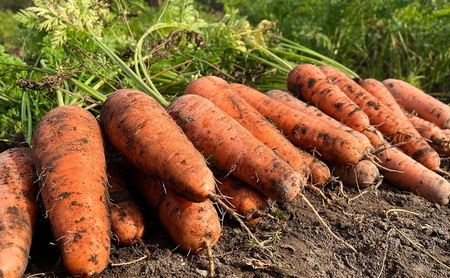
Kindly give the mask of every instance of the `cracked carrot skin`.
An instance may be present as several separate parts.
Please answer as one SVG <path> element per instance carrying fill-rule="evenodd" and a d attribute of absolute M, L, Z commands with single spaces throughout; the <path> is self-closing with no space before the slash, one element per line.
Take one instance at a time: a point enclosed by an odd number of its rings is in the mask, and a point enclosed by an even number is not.
<path fill-rule="evenodd" d="M 169 113 L 183 130 L 196 147 L 200 151 L 207 157 L 212 156 L 216 167 L 239 178 L 273 200 L 281 203 L 285 203 L 297 197 L 299 193 L 303 188 L 303 179 L 300 173 L 291 166 L 284 160 L 280 158 L 270 149 L 255 137 L 246 129 L 231 117 L 207 99 L 198 95 L 188 94 L 176 99 L 168 108 Z"/>
<path fill-rule="evenodd" d="M 38 216 L 38 210 L 39 206 L 37 201 L 38 187 L 34 182 L 37 180 L 33 164 L 31 149 L 26 147 L 10 148 L 0 154 L 0 242 L 0 277 L 22 277 L 28 264 L 29 253 L 31 246 L 33 234 Z"/>
<path fill-rule="evenodd" d="M 334 128 L 318 120 L 279 102 L 260 92 L 247 86 L 239 84 L 232 84 L 235 89 L 241 94 L 241 96 L 260 112 L 265 117 L 271 120 L 288 138 L 291 142 L 301 148 L 310 152 L 315 151 L 319 153 L 321 159 L 329 161 L 335 161 L 339 164 L 355 164 L 362 159 L 364 152 L 363 148 L 356 138 L 348 133 Z"/>
<path fill-rule="evenodd" d="M 426 167 L 432 170 L 439 170 L 441 161 L 439 155 L 422 136 L 406 116 L 404 110 L 399 105 L 386 87 L 380 82 L 374 79 L 367 79 L 361 82 L 361 87 L 367 92 L 376 98 L 393 112 L 398 121 L 398 129 L 397 133 L 392 133 L 395 131 L 383 131 L 380 127 L 376 127 L 383 133 L 391 138 L 394 142 L 398 143 L 401 150 Z"/>
<path fill-rule="evenodd" d="M 208 99 L 233 118 L 253 134 L 257 138 L 300 172 L 305 180 L 309 177 L 311 171 L 303 155 L 286 137 L 281 134 L 279 130 L 247 102 L 224 80 L 218 77 L 212 76 L 204 76 L 190 83 L 185 90 L 183 94 L 194 94 L 202 96 Z"/>
<path fill-rule="evenodd" d="M 146 174 L 157 174 L 164 182 L 169 187 L 182 197 L 194 202 L 200 202 L 208 199 L 211 194 L 215 192 L 215 182 L 213 174 L 208 167 L 204 158 L 195 148 L 180 128 L 157 101 L 150 96 L 140 91 L 131 89 L 121 89 L 111 94 L 105 102 L 101 110 L 100 119 L 106 137 L 115 148 Z"/>
<path fill-rule="evenodd" d="M 288 90 L 295 96 L 300 98 L 317 107 L 322 111 L 335 119 L 344 123 L 357 131 L 365 130 L 370 124 L 369 118 L 350 98 L 328 79 L 326 75 L 317 66 L 310 64 L 301 64 L 294 68 L 288 75 L 287 84 Z"/>
<path fill-rule="evenodd" d="M 426 120 L 434 123 L 443 129 L 450 128 L 450 107 L 432 96 L 427 94 L 418 88 L 404 81 L 396 79 L 387 79 L 382 82 L 390 92 L 401 107 L 410 113 L 415 112 L 419 115 L 418 116 Z"/>
<path fill-rule="evenodd" d="M 100 273 L 108 265 L 110 250 L 110 226 L 108 212 L 108 201 L 105 150 L 104 142 L 100 126 L 94 116 L 86 110 L 76 106 L 63 106 L 51 110 L 41 120 L 35 130 L 32 141 L 34 162 L 39 179 L 40 191 L 45 208 L 51 224 L 54 236 L 59 246 L 65 267 L 71 275 L 85 277 Z"/>

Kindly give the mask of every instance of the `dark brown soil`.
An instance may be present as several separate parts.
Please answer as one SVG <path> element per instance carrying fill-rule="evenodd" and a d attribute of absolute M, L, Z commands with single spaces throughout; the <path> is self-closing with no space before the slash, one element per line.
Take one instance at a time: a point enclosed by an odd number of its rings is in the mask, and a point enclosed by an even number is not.
<path fill-rule="evenodd" d="M 385 183 L 378 188 L 369 190 L 361 196 L 349 202 L 340 192 L 337 186 L 327 186 L 324 191 L 334 204 L 342 209 L 327 204 L 315 193 L 306 190 L 305 194 L 334 232 L 357 249 L 356 253 L 334 239 L 321 225 L 310 209 L 299 198 L 285 205 L 269 204 L 268 212 L 280 218 L 279 222 L 266 218 L 250 229 L 260 240 L 264 240 L 267 247 L 266 251 L 256 248 L 238 225 L 227 216 L 223 217 L 223 233 L 218 243 L 213 249 L 216 277 L 419 277 L 450 277 L 450 271 L 420 250 L 399 233 L 400 231 L 424 250 L 446 265 L 450 265 L 450 210 L 448 205 L 444 207 L 430 203 L 423 199 L 410 193 L 398 190 Z M 209 277 L 209 263 L 207 255 L 188 255 L 177 249 L 149 210 L 142 206 L 148 220 L 147 231 L 144 242 L 151 254 L 151 258 L 120 266 L 114 265 L 133 261 L 142 257 L 144 253 L 140 246 L 130 247 L 118 247 L 114 244 L 111 251 L 111 264 L 97 277 Z M 63 267 L 46 219 L 41 219 L 34 240 L 26 276 L 43 277 L 70 277 Z M 356 197 L 359 193 L 356 189 L 344 188 L 344 193 L 351 197 Z"/>

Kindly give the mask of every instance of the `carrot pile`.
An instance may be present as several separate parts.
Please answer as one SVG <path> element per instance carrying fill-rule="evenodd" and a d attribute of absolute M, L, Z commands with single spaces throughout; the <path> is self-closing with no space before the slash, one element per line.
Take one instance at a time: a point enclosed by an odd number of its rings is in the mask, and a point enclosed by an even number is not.
<path fill-rule="evenodd" d="M 284 204 L 302 196 L 304 189 L 322 187 L 331 182 L 339 181 L 345 186 L 364 188 L 377 185 L 382 180 L 441 205 L 447 205 L 450 197 L 450 185 L 440 168 L 441 158 L 450 156 L 450 108 L 411 85 L 399 80 L 389 79 L 382 82 L 370 78 L 357 83 L 333 67 L 302 64 L 293 69 L 287 79 L 287 91 L 260 92 L 243 84 L 230 84 L 216 76 L 202 77 L 194 81 L 166 109 L 150 96 L 138 90 L 122 89 L 110 94 L 100 110 L 100 123 L 90 112 L 75 106 L 64 106 L 51 110 L 40 122 L 34 134 L 32 148 L 12 149 L 0 154 L 0 213 L 9 217 L 0 218 L 0 277 L 20 277 L 25 269 L 37 212 L 37 179 L 39 186 L 39 195 L 48 217 L 66 269 L 71 275 L 86 277 L 98 274 L 108 265 L 111 239 L 125 246 L 134 244 L 145 236 L 145 217 L 135 203 L 131 192 L 138 192 L 159 219 L 173 241 L 183 251 L 190 254 L 209 253 L 220 237 L 221 223 L 215 204 L 226 204 L 249 225 L 256 225 L 265 214 L 267 198 Z M 125 170 L 133 176 L 125 180 L 106 158 L 107 143 L 133 166 Z M 5 238 L 21 235 L 16 247 L 6 244 Z M 17 216 L 23 223 L 17 227 L 9 223 L 18 223 Z"/>

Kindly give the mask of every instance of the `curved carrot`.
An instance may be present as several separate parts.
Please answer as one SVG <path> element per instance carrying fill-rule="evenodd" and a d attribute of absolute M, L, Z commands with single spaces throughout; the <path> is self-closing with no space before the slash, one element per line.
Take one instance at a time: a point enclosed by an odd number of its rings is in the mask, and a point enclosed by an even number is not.
<path fill-rule="evenodd" d="M 296 145 L 308 151 L 317 151 L 324 160 L 331 161 L 335 161 L 340 164 L 355 164 L 363 158 L 363 148 L 359 143 L 356 138 L 346 132 L 335 129 L 326 124 L 321 121 L 314 118 L 283 104 L 256 90 L 241 84 L 232 84 L 233 88 L 239 92 L 243 97 L 247 101 L 253 106 L 265 117 L 271 120 L 288 138 L 292 142 Z"/>
<path fill-rule="evenodd" d="M 100 127 L 94 116 L 84 109 L 74 106 L 63 106 L 54 109 L 47 113 L 38 124 L 32 139 L 34 161 L 40 185 L 43 202 L 49 218 L 55 238 L 60 248 L 65 267 L 73 276 L 90 276 L 101 272 L 108 265 L 110 245 L 110 230 L 107 205 L 108 199 L 106 184 L 107 182 L 104 143 Z"/>
<path fill-rule="evenodd" d="M 8 149 L 0 154 L 0 277 L 22 277 L 28 263 L 28 258 L 38 214 L 38 210 L 39 206 L 37 201 L 38 187 L 34 183 L 36 179 L 36 175 L 33 166 L 31 149 L 24 147 Z"/>
<path fill-rule="evenodd" d="M 427 168 L 410 157 L 397 148 L 389 145 L 385 140 L 384 142 L 382 135 L 377 130 L 373 129 L 372 131 L 362 131 L 369 139 L 375 148 L 382 148 L 383 150 L 376 153 L 381 165 L 386 168 L 391 169 L 391 171 L 384 170 L 380 167 L 380 171 L 389 184 L 423 197 L 429 201 L 443 205 L 448 204 L 450 196 L 450 183 L 444 178 Z"/>
<path fill-rule="evenodd" d="M 216 167 L 239 178 L 268 197 L 282 203 L 288 202 L 296 197 L 303 188 L 303 180 L 299 172 L 278 156 L 241 125 L 206 98 L 191 94 L 178 97 L 168 108 L 169 113 L 181 127 L 199 151 L 208 157 L 212 155 Z"/>
<path fill-rule="evenodd" d="M 310 176 L 310 169 L 304 157 L 294 145 L 285 137 L 267 120 L 247 102 L 224 80 L 218 77 L 210 76 L 204 76 L 190 83 L 185 89 L 184 94 L 194 94 L 199 95 L 208 99 L 233 118 L 253 134 L 257 138 L 267 146 L 276 152 L 279 156 L 285 160 L 302 174 L 303 178 L 306 179 Z"/>
<path fill-rule="evenodd" d="M 117 171 L 113 166 L 108 166 L 107 170 L 108 176 L 108 183 L 109 185 L 108 190 L 110 197 L 110 203 L 109 207 L 111 226 L 111 231 L 115 236 L 120 246 L 127 246 L 135 244 L 140 239 L 141 239 L 144 233 L 145 221 L 143 214 L 137 205 L 133 200 L 124 181 Z"/>
<path fill-rule="evenodd" d="M 272 90 L 265 93 L 265 94 L 274 99 L 292 108 L 302 112 L 312 117 L 316 118 L 332 127 L 349 133 L 358 139 L 359 143 L 364 147 L 365 152 L 370 153 L 373 147 L 367 137 L 357 131 L 329 116 L 316 107 L 306 103 L 287 92 L 279 90 Z"/>
<path fill-rule="evenodd" d="M 335 85 L 331 82 L 323 72 L 317 66 L 310 64 L 301 64 L 292 70 L 289 74 L 287 81 L 288 90 L 296 97 L 300 97 L 311 104 L 316 106 L 322 111 L 334 118 L 344 123 L 348 126 L 358 131 L 365 130 L 370 124 L 368 117 L 356 104 Z"/>
<path fill-rule="evenodd" d="M 396 79 L 387 79 L 382 82 L 394 97 L 399 104 L 402 107 L 409 112 L 415 112 L 422 118 L 434 123 L 443 129 L 450 128 L 450 107 L 442 102 L 412 85 L 404 81 Z"/>
<path fill-rule="evenodd" d="M 219 219 L 215 208 L 209 199 L 202 202 L 191 202 L 179 196 L 169 189 L 164 187 L 163 183 L 157 178 L 145 174 L 139 170 L 133 172 L 133 177 L 136 181 L 137 188 L 149 206 L 154 209 L 162 225 L 168 232 L 174 243 L 180 247 L 184 252 L 192 254 L 199 254 L 207 251 L 206 244 L 211 246 L 215 245 L 220 236 L 221 228 Z"/>
<path fill-rule="evenodd" d="M 214 176 L 207 166 L 204 158 L 195 148 L 183 132 L 175 123 L 162 106 L 150 96 L 138 90 L 122 89 L 111 94 L 105 102 L 101 110 L 100 117 L 104 132 L 107 138 L 115 148 L 125 156 L 135 165 L 147 174 L 157 173 L 164 183 L 181 196 L 191 201 L 198 202 L 206 200 L 215 190 Z"/>
<path fill-rule="evenodd" d="M 355 165 L 340 165 L 328 164 L 334 175 L 338 180 L 342 181 L 344 185 L 356 188 L 366 188 L 377 183 L 381 177 L 377 166 L 370 161 L 366 160 L 362 160 Z"/>

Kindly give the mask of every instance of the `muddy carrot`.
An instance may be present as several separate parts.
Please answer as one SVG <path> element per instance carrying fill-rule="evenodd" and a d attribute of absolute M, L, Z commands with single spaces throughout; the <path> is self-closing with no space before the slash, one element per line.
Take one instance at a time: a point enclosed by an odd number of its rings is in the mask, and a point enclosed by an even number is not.
<path fill-rule="evenodd" d="M 376 165 L 370 161 L 366 160 L 362 160 L 355 165 L 334 165 L 331 163 L 328 164 L 333 174 L 338 180 L 342 181 L 344 185 L 356 188 L 366 188 L 377 183 L 382 178 Z"/>

